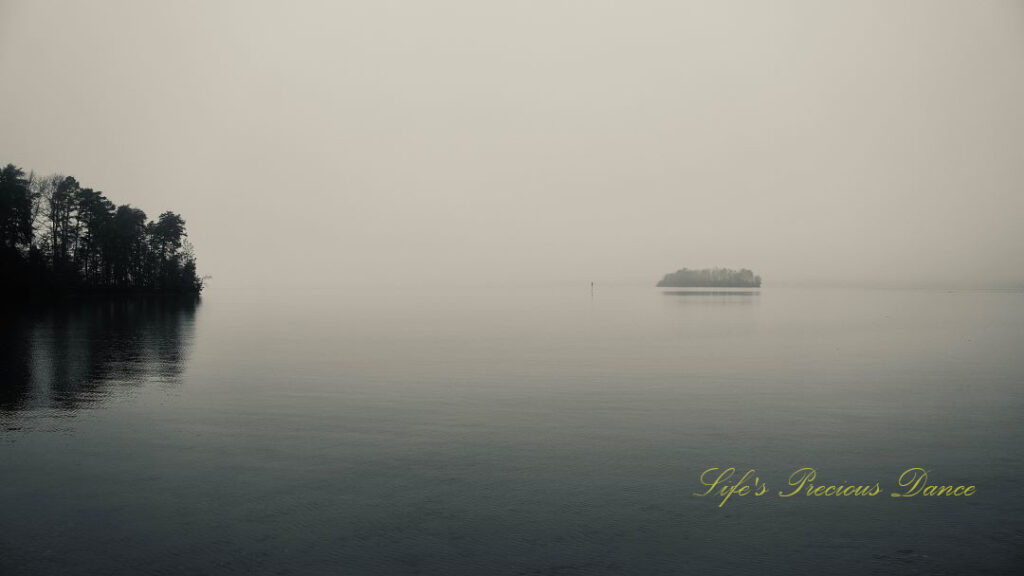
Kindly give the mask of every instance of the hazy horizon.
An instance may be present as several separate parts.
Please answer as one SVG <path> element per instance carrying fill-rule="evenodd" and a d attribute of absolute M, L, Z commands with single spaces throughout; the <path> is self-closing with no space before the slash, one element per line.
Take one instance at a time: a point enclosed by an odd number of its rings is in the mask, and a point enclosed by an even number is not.
<path fill-rule="evenodd" d="M 953 287 L 1024 287 L 1024 2 L 644 2 L 415 3 L 411 2 L 0 2 L 0 160 L 40 174 L 60 172 L 154 217 L 168 209 L 184 215 L 201 273 L 215 277 L 209 287 L 430 284 L 651 283 L 679 267 L 747 267 L 764 277 L 765 286 L 793 283 Z"/>

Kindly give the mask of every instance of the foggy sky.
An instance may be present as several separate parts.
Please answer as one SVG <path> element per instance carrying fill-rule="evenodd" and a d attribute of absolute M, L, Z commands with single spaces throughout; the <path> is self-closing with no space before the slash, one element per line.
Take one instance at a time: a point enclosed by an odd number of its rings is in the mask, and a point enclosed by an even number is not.
<path fill-rule="evenodd" d="M 535 1 L 185 2 L 0 0 L 0 159 L 43 174 L 59 171 L 154 216 L 167 209 L 184 215 L 202 273 L 215 276 L 211 289 L 247 285 L 444 284 L 653 282 L 679 267 L 750 267 L 772 282 L 831 282 L 993 286 L 1024 282 L 1024 3 L 1018 1 L 684 2 Z"/>

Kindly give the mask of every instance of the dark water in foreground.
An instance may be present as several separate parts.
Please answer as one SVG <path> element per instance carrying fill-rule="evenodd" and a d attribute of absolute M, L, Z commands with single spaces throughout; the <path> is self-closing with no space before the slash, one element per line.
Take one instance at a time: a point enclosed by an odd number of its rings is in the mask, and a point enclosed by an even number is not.
<path fill-rule="evenodd" d="M 600 286 L 592 302 L 588 288 L 577 290 L 347 293 L 275 295 L 209 293 L 198 306 L 144 301 L 71 307 L 4 319 L 0 372 L 0 574 L 305 574 L 586 575 L 623 574 L 1018 574 L 1024 565 L 1024 293 L 767 289 L 736 294 Z M 694 497 L 700 472 L 712 466 L 754 468 L 771 490 L 765 497 L 734 497 L 720 509 L 712 499 Z M 880 484 L 885 492 L 876 498 L 777 498 L 790 472 L 805 465 L 817 468 L 820 483 Z M 977 485 L 973 498 L 890 498 L 900 472 L 915 465 L 928 468 L 935 483 Z"/>

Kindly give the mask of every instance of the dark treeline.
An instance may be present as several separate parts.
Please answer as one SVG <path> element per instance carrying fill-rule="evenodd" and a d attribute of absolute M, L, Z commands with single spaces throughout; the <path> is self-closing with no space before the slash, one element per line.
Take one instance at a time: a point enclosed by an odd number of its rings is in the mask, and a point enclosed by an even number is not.
<path fill-rule="evenodd" d="M 724 268 L 718 268 L 694 270 L 685 268 L 673 273 L 666 274 L 662 280 L 658 282 L 657 287 L 761 287 L 761 278 L 748 269 L 742 269 L 738 271 Z"/>
<path fill-rule="evenodd" d="M 4 293 L 33 295 L 79 293 L 141 293 L 148 292 L 199 293 L 203 281 L 197 276 L 194 252 L 186 237 L 185 222 L 180 215 L 167 211 L 152 222 L 142 210 L 128 205 L 116 206 L 99 191 L 84 187 L 73 177 L 60 175 L 40 177 L 10 164 L 0 169 L 0 270 Z"/>

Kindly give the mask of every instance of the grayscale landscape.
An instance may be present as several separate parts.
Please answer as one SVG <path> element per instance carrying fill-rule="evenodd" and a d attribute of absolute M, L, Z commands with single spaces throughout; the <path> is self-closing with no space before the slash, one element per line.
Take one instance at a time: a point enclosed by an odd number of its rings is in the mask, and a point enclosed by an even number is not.
<path fill-rule="evenodd" d="M 1017 575 L 1024 567 L 1024 426 L 1024 4 L 1018 1 L 708 2 L 235 1 L 181 2 L 0 0 L 0 575 L 315 575 L 576 576 L 739 575 Z M 949 495 L 908 494 L 900 475 L 917 468 Z M 787 498 L 795 471 L 810 467 L 816 477 Z"/>

